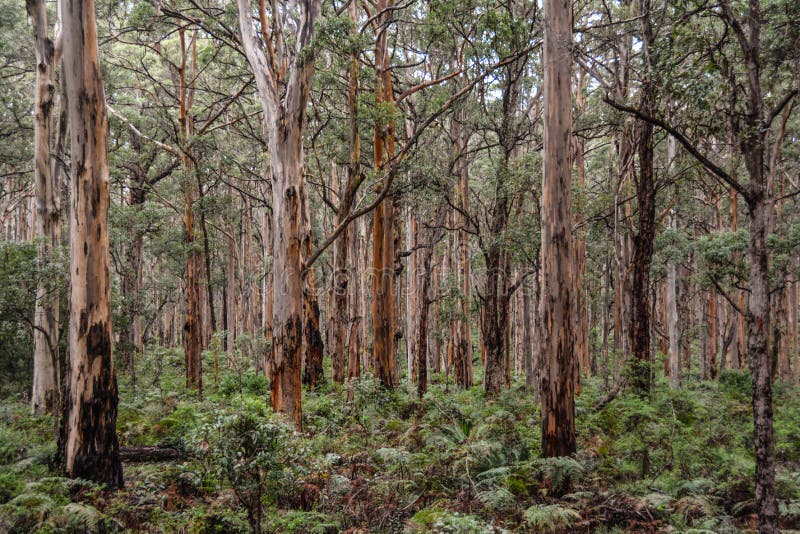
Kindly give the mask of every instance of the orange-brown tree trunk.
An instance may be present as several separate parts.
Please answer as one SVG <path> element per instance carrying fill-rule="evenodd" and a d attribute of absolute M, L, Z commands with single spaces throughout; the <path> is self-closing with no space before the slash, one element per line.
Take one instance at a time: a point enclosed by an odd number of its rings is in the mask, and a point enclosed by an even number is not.
<path fill-rule="evenodd" d="M 373 244 L 372 301 L 373 333 L 373 365 L 376 378 L 387 388 L 394 388 L 397 383 L 397 373 L 395 367 L 395 304 L 394 279 L 395 243 L 394 228 L 395 224 L 393 195 L 388 194 L 374 211 Z M 376 105 L 394 109 L 391 69 L 389 63 L 388 26 L 391 22 L 390 9 L 393 4 L 393 0 L 380 0 L 375 8 L 380 12 L 375 56 L 376 60 Z M 395 127 L 393 119 L 383 120 L 378 116 L 375 126 L 373 139 L 374 149 L 374 167 L 377 172 L 383 170 L 386 163 L 394 158 L 394 139 Z"/>
<path fill-rule="evenodd" d="M 63 62 L 67 93 L 68 118 L 70 127 L 71 153 L 70 296 L 68 385 L 65 409 L 63 443 L 66 473 L 70 478 L 84 478 L 105 484 L 111 489 L 123 486 L 123 476 L 116 430 L 118 394 L 112 351 L 108 224 L 109 194 L 109 172 L 107 154 L 108 122 L 99 60 L 94 5 L 92 0 L 62 2 L 64 53 Z"/>
<path fill-rule="evenodd" d="M 320 15 L 320 0 L 305 0 L 300 3 L 300 15 L 296 27 L 296 48 L 293 55 L 282 46 L 273 47 L 262 4 L 260 26 L 266 37 L 264 45 L 254 29 L 250 0 L 237 0 L 238 20 L 244 51 L 254 75 L 267 133 L 272 177 L 273 239 L 273 318 L 272 323 L 273 345 L 269 365 L 270 397 L 273 410 L 290 416 L 298 429 L 302 428 L 302 355 L 304 300 L 303 261 L 301 247 L 307 231 L 303 138 L 305 114 L 314 68 L 314 57 L 305 50 L 313 38 L 315 22 Z M 280 27 L 273 39 L 283 44 Z"/>
<path fill-rule="evenodd" d="M 194 121 L 190 112 L 194 97 L 193 81 L 196 70 L 196 48 L 197 30 L 193 31 L 192 36 L 187 48 L 185 31 L 182 27 L 179 31 L 181 50 L 181 62 L 179 68 L 179 119 L 182 161 L 184 174 L 184 243 L 187 258 L 185 292 L 186 319 L 183 328 L 183 343 L 186 371 L 186 387 L 202 393 L 202 337 L 201 328 L 202 324 L 201 297 L 202 259 L 199 247 L 195 242 L 194 205 L 197 199 L 195 181 L 196 170 L 190 145 L 194 132 Z"/>
<path fill-rule="evenodd" d="M 573 323 L 575 301 L 572 266 L 573 256 L 571 230 L 571 179 L 569 155 L 571 131 L 571 82 L 572 4 L 566 0 L 545 0 L 544 9 L 545 22 L 543 63 L 544 71 L 544 163 L 542 193 L 542 230 L 541 245 L 542 265 L 541 312 L 541 360 L 540 387 L 542 407 L 542 456 L 547 457 L 572 455 L 576 449 L 574 416 L 575 366 Z"/>

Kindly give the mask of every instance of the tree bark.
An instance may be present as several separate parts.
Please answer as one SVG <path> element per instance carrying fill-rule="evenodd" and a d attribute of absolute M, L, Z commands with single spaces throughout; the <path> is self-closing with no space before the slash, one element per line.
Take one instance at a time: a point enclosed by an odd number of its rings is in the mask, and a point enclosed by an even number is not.
<path fill-rule="evenodd" d="M 718 350 L 717 313 L 716 292 L 712 288 L 708 293 L 707 322 L 707 351 L 706 360 L 709 372 L 709 376 L 712 380 L 716 379 L 718 372 L 717 356 Z"/>
<path fill-rule="evenodd" d="M 756 485 L 756 502 L 759 513 L 759 531 L 763 533 L 778 532 L 778 512 L 775 497 L 775 458 L 772 401 L 772 363 L 769 348 L 770 312 L 768 281 L 768 252 L 766 242 L 767 201 L 765 192 L 758 189 L 757 173 L 751 172 L 751 187 L 755 190 L 748 202 L 748 210 L 751 218 L 750 239 L 750 296 L 748 308 L 748 344 L 749 362 L 753 384 L 753 406 L 755 429 Z M 754 171 L 760 168 L 757 161 L 749 166 Z"/>
<path fill-rule="evenodd" d="M 56 88 L 55 69 L 60 59 L 60 43 L 54 43 L 48 36 L 47 10 L 44 0 L 27 0 L 26 7 L 32 23 L 36 64 L 36 82 L 34 109 L 34 159 L 36 212 L 34 234 L 37 240 L 37 262 L 41 268 L 47 267 L 54 259 L 55 254 L 60 247 L 61 236 L 60 175 L 57 158 L 51 157 L 51 135 L 53 124 Z M 33 383 L 31 399 L 31 407 L 33 415 L 56 414 L 60 405 L 59 394 L 60 389 L 59 342 L 59 289 L 41 279 L 37 286 L 34 316 L 34 330 Z"/>
<path fill-rule="evenodd" d="M 323 355 L 324 345 L 320 329 L 320 311 L 317 294 L 315 274 L 312 265 L 305 277 L 304 302 L 305 321 L 304 330 L 306 350 L 305 365 L 305 370 L 302 381 L 313 389 L 324 381 L 323 368 Z M 311 254 L 312 231 L 309 223 L 304 243 L 304 258 Z"/>
<path fill-rule="evenodd" d="M 388 194 L 374 212 L 373 246 L 372 299 L 373 332 L 373 358 L 374 372 L 379 381 L 387 388 L 393 389 L 398 381 L 395 366 L 395 307 L 394 284 L 395 241 L 394 236 L 394 195 Z M 376 104 L 385 106 L 390 109 L 394 109 L 394 102 L 391 71 L 389 63 L 388 26 L 391 22 L 390 10 L 393 4 L 393 0 L 379 0 L 376 6 L 377 12 L 382 13 L 378 19 L 378 33 L 375 56 L 376 80 Z M 384 123 L 379 116 L 375 124 L 373 141 L 374 149 L 374 169 L 379 172 L 383 170 L 385 163 L 394 157 L 394 137 L 395 127 L 393 118 Z"/>
<path fill-rule="evenodd" d="M 105 484 L 111 489 L 123 486 L 123 476 L 116 430 L 118 394 L 112 354 L 108 225 L 109 191 L 109 171 L 107 157 L 108 122 L 99 61 L 94 5 L 92 0 L 62 2 L 64 53 L 63 61 L 71 139 L 71 176 L 70 272 L 71 294 L 70 301 L 68 387 L 63 439 L 66 474 L 72 478 L 84 478 Z"/>
<path fill-rule="evenodd" d="M 666 301 L 669 344 L 668 346 L 669 360 L 669 384 L 671 388 L 675 389 L 680 387 L 681 380 L 680 373 L 680 351 L 678 325 L 677 290 L 677 267 L 674 260 L 669 260 L 668 267 Z M 670 215 L 670 227 L 676 229 L 676 217 L 673 211 Z"/>
<path fill-rule="evenodd" d="M 511 163 L 517 144 L 517 114 L 519 106 L 520 86 L 525 60 L 521 58 L 505 66 L 502 99 L 502 122 L 497 132 L 501 153 L 495 178 L 493 205 L 491 209 L 489 225 L 489 243 L 483 250 L 486 269 L 486 277 L 481 322 L 483 348 L 485 352 L 484 371 L 484 389 L 488 395 L 495 395 L 508 383 L 509 375 L 508 347 L 509 309 L 510 300 L 509 287 L 510 269 L 508 251 L 504 241 L 512 208 L 512 201 L 510 197 Z"/>
<path fill-rule="evenodd" d="M 583 136 L 575 135 L 572 139 L 573 143 L 574 161 L 577 177 L 577 189 L 579 193 L 580 202 L 575 212 L 575 245 L 573 249 L 575 254 L 575 293 L 577 301 L 577 306 L 575 312 L 575 336 L 576 344 L 575 351 L 578 373 L 576 380 L 576 387 L 580 389 L 580 374 L 591 375 L 589 337 L 588 310 L 588 304 L 585 286 L 586 268 L 586 233 L 584 229 L 585 219 L 583 212 L 585 203 L 586 185 L 585 141 Z M 583 93 L 586 82 L 585 72 L 581 69 L 576 84 L 576 108 L 581 114 L 585 107 L 585 99 Z"/>
<path fill-rule="evenodd" d="M 456 326 L 458 342 L 454 350 L 453 365 L 455 382 L 465 390 L 473 386 L 471 323 L 471 273 L 469 233 L 467 231 L 467 218 L 470 208 L 469 166 L 463 155 L 467 150 L 469 134 L 462 127 L 458 136 L 459 149 L 462 159 L 458 166 L 459 180 L 459 199 L 461 211 L 459 236 L 460 292 L 460 314 Z"/>
<path fill-rule="evenodd" d="M 302 429 L 302 386 L 301 382 L 303 326 L 303 267 L 301 248 L 307 227 L 303 147 L 303 134 L 305 114 L 314 67 L 313 55 L 304 50 L 312 40 L 315 22 L 320 12 L 320 0 L 305 0 L 300 3 L 300 19 L 297 25 L 297 42 L 291 67 L 286 71 L 285 67 L 289 62 L 288 54 L 275 58 L 270 39 L 266 39 L 270 54 L 266 55 L 255 32 L 252 22 L 249 0 L 237 0 L 238 20 L 245 54 L 254 74 L 267 132 L 272 177 L 273 239 L 273 269 L 274 285 L 272 330 L 273 334 L 273 347 L 269 367 L 271 404 L 274 411 L 289 415 L 298 429 Z M 279 32 L 277 32 L 278 43 L 283 43 Z M 281 45 L 278 49 L 279 53 L 284 52 Z"/>
<path fill-rule="evenodd" d="M 181 50 L 181 61 L 178 72 L 179 80 L 179 116 L 181 153 L 184 173 L 184 245 L 186 249 L 186 272 L 185 295 L 186 317 L 183 329 L 183 343 L 186 371 L 186 388 L 197 390 L 202 395 L 202 361 L 201 357 L 202 345 L 201 325 L 202 321 L 201 304 L 201 295 L 202 261 L 201 254 L 195 243 L 194 204 L 197 200 L 194 182 L 196 169 L 190 146 L 194 131 L 194 119 L 190 112 L 194 97 L 193 81 L 196 70 L 196 48 L 197 30 L 194 30 L 189 45 L 191 50 L 187 50 L 185 31 L 182 27 L 179 31 Z"/>
<path fill-rule="evenodd" d="M 534 365 L 534 355 L 535 351 L 534 342 L 534 326 L 532 296 L 534 289 L 526 284 L 521 287 L 523 329 L 522 342 L 524 354 L 523 370 L 525 378 L 526 388 L 531 391 L 534 389 L 535 380 Z"/>
<path fill-rule="evenodd" d="M 569 153 L 572 124 L 571 79 L 572 5 L 566 0 L 545 0 L 544 11 L 544 149 L 542 196 L 542 221 L 541 254 L 542 258 L 541 333 L 541 360 L 540 387 L 542 407 L 541 426 L 543 457 L 568 456 L 576 452 L 574 396 L 575 359 L 572 327 L 575 302 L 572 267 L 571 208 L 571 183 Z"/>
<path fill-rule="evenodd" d="M 650 321 L 650 270 L 653 254 L 653 244 L 655 237 L 655 200 L 656 194 L 653 163 L 654 157 L 653 125 L 645 121 L 639 121 L 637 142 L 639 165 L 639 171 L 636 182 L 636 193 L 638 205 L 638 229 L 633 241 L 633 267 L 631 291 L 632 310 L 631 345 L 633 356 L 630 381 L 632 389 L 641 395 L 649 395 L 651 382 Z M 642 84 L 640 100 L 640 109 L 648 115 L 652 115 L 655 103 L 655 88 L 651 79 L 655 74 L 650 53 L 648 48 L 653 40 L 653 32 L 650 21 L 650 0 L 640 0 L 640 11 L 643 42 L 642 49 L 645 59 L 645 78 Z"/>
<path fill-rule="evenodd" d="M 333 297 L 331 312 L 333 328 L 331 345 L 332 375 L 334 382 L 343 383 L 345 375 L 345 341 L 348 328 L 351 322 L 351 314 L 348 308 L 348 291 L 354 290 L 350 286 L 350 270 L 348 266 L 348 251 L 350 228 L 345 227 L 334 244 Z M 350 56 L 347 75 L 348 81 L 347 103 L 349 130 L 349 156 L 347 168 L 347 182 L 339 203 L 335 226 L 339 225 L 351 213 L 356 197 L 357 192 L 364 178 L 361 168 L 361 144 L 357 103 L 359 85 L 358 80 L 360 64 L 358 51 L 353 51 Z M 353 1 L 348 6 L 348 16 L 356 29 L 358 17 L 358 4 Z M 349 364 L 349 349 L 347 363 Z"/>
<path fill-rule="evenodd" d="M 357 220 L 352 231 L 349 235 L 350 257 L 352 263 L 353 277 L 355 283 L 349 297 L 350 323 L 350 331 L 348 341 L 348 356 L 347 375 L 348 385 L 346 398 L 348 403 L 352 402 L 354 398 L 354 382 L 360 378 L 361 374 L 362 332 L 361 323 L 363 319 L 363 295 L 364 291 L 361 264 L 362 243 L 360 230 L 363 220 Z"/>
<path fill-rule="evenodd" d="M 416 344 L 416 365 L 417 391 L 419 398 L 422 398 L 427 390 L 428 355 L 428 326 L 429 312 L 431 301 L 431 285 L 432 271 L 431 264 L 433 253 L 433 246 L 431 243 L 423 254 L 421 269 L 421 280 L 419 304 L 420 306 L 419 321 Z"/>
<path fill-rule="evenodd" d="M 418 284 L 420 269 L 418 257 L 419 253 L 416 249 L 418 244 L 417 225 L 416 218 L 413 212 L 409 207 L 407 218 L 407 245 L 410 252 L 407 262 L 406 321 L 406 325 L 407 381 L 410 388 L 416 380 L 417 374 L 416 370 L 418 333 L 420 321 L 419 293 Z"/>

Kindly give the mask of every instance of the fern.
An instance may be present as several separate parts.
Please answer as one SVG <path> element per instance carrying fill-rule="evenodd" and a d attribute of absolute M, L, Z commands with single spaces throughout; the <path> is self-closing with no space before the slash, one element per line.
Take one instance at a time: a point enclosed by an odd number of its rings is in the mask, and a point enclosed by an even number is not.
<path fill-rule="evenodd" d="M 712 491 L 714 484 L 710 479 L 704 478 L 698 478 L 680 482 L 675 489 L 675 495 L 679 497 L 694 495 L 706 495 Z"/>
<path fill-rule="evenodd" d="M 538 532 L 556 532 L 560 530 L 570 529 L 575 523 L 581 519 L 580 513 L 574 509 L 558 505 L 535 505 L 528 508 L 524 514 L 524 520 L 526 524 Z"/>
<path fill-rule="evenodd" d="M 800 500 L 790 500 L 792 501 L 779 502 L 779 511 L 781 517 L 795 522 L 800 522 Z"/>
<path fill-rule="evenodd" d="M 490 485 L 499 485 L 505 483 L 510 477 L 512 473 L 512 468 L 509 466 L 502 466 L 498 467 L 492 468 L 479 473 L 477 477 L 482 483 Z"/>
<path fill-rule="evenodd" d="M 583 464 L 571 457 L 554 457 L 539 459 L 539 465 L 540 475 L 544 481 L 548 481 L 551 488 L 561 488 L 569 486 L 578 481 L 583 475 L 585 471 Z"/>
<path fill-rule="evenodd" d="M 498 512 L 509 508 L 514 505 L 515 500 L 513 495 L 506 487 L 491 487 L 477 493 L 478 498 L 487 510 L 491 512 Z"/>
<path fill-rule="evenodd" d="M 67 529 L 74 532 L 96 532 L 101 518 L 99 512 L 92 506 L 76 503 L 70 503 L 63 508 L 63 512 L 66 517 Z"/>
<path fill-rule="evenodd" d="M 39 493 L 22 493 L 11 500 L 0 508 L 0 515 L 3 519 L 0 526 L 6 525 L 10 531 L 14 531 L 23 532 L 34 529 L 43 523 L 58 509 L 58 505 L 54 499 L 47 495 Z"/>

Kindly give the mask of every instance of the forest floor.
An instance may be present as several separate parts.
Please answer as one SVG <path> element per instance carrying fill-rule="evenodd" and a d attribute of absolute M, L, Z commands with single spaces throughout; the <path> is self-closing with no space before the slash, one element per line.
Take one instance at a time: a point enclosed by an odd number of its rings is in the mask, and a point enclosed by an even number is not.
<path fill-rule="evenodd" d="M 735 532 L 754 528 L 752 430 L 748 375 L 736 372 L 723 373 L 718 382 L 689 381 L 687 388 L 671 392 L 660 377 L 649 401 L 623 393 L 599 411 L 593 405 L 608 393 L 599 381 L 587 380 L 577 401 L 578 454 L 573 458 L 540 459 L 539 410 L 532 395 L 516 384 L 495 399 L 487 401 L 480 386 L 461 392 L 441 376 L 421 402 L 404 387 L 389 393 L 368 378 L 357 384 L 354 403 L 346 406 L 343 388 L 329 384 L 304 395 L 304 431 L 299 434 L 269 413 L 265 378 L 243 371 L 246 361 L 223 359 L 216 387 L 211 370 L 206 372 L 206 393 L 202 399 L 184 389 L 181 352 L 165 349 L 150 352 L 138 361 L 136 389 L 125 375 L 121 375 L 118 429 L 122 447 L 157 445 L 173 448 L 181 457 L 164 462 L 126 462 L 124 489 L 111 493 L 91 483 L 59 478 L 51 418 L 30 416 L 28 406 L 16 398 L 0 402 L 0 532 L 250 532 L 258 524 L 263 532 Z M 776 393 L 777 490 L 784 529 L 800 529 L 800 390 L 777 384 Z M 214 369 L 210 353 L 204 369 Z"/>

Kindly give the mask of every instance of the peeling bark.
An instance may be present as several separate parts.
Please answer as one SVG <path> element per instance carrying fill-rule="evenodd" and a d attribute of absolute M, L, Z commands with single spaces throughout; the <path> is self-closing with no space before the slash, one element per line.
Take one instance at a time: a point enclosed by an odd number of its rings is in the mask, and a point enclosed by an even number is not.
<path fill-rule="evenodd" d="M 397 383 L 397 372 L 395 366 L 395 293 L 394 289 L 395 277 L 395 236 L 394 197 L 389 193 L 374 211 L 373 243 L 372 296 L 373 337 L 373 360 L 374 372 L 379 381 L 387 388 L 393 389 Z M 390 9 L 393 4 L 393 0 L 380 0 L 375 8 L 381 13 L 378 22 L 379 31 L 376 46 L 375 58 L 376 78 L 376 104 L 394 108 L 394 100 L 392 87 L 392 74 L 389 61 L 388 32 L 387 27 L 391 22 Z M 395 124 L 392 118 L 384 124 L 379 117 L 374 128 L 374 167 L 377 172 L 383 170 L 385 163 L 393 158 L 395 153 L 394 146 Z"/>
<path fill-rule="evenodd" d="M 299 17 L 296 34 L 297 42 L 293 55 L 285 50 L 280 28 L 274 33 L 278 46 L 273 48 L 269 35 L 266 39 L 267 56 L 252 23 L 250 0 L 237 0 L 238 22 L 245 54 L 254 74 L 267 132 L 272 177 L 273 239 L 273 317 L 272 324 L 273 346 L 268 368 L 270 380 L 270 397 L 273 410 L 288 415 L 298 428 L 302 430 L 302 354 L 304 305 L 303 290 L 303 265 L 301 249 L 307 226 L 304 168 L 303 134 L 305 114 L 314 68 L 313 56 L 306 48 L 312 40 L 315 22 L 320 15 L 320 0 L 305 0 L 299 3 Z M 294 60 L 289 68 L 290 59 Z"/>
<path fill-rule="evenodd" d="M 62 2 L 64 53 L 64 74 L 66 81 L 71 142 L 71 176 L 70 272 L 71 294 L 70 298 L 68 387 L 63 440 L 66 474 L 72 478 L 84 478 L 105 484 L 111 489 L 123 486 L 123 476 L 116 430 L 118 393 L 112 353 L 108 225 L 109 191 L 109 171 L 107 157 L 108 122 L 98 54 L 97 36 L 93 0 Z"/>
<path fill-rule="evenodd" d="M 48 36 L 47 10 L 44 0 L 26 0 L 26 7 L 31 20 L 33 30 L 36 65 L 36 81 L 34 109 L 34 171 L 36 208 L 34 231 L 37 242 L 37 261 L 40 267 L 45 267 L 54 260 L 54 255 L 61 243 L 60 173 L 57 158 L 51 157 L 51 135 L 53 127 L 56 89 L 55 69 L 60 59 L 60 50 L 56 50 L 56 44 Z M 59 290 L 43 280 L 38 283 L 34 316 L 34 327 L 33 383 L 31 399 L 31 407 L 33 415 L 56 414 L 60 406 L 59 393 L 60 389 L 59 342 Z"/>
<path fill-rule="evenodd" d="M 542 279 L 540 312 L 542 320 L 541 335 L 541 360 L 540 387 L 542 407 L 541 429 L 543 457 L 568 456 L 576 451 L 574 398 L 575 390 L 575 363 L 573 324 L 575 301 L 572 266 L 571 207 L 571 185 L 569 150 L 572 125 L 572 108 L 570 79 L 572 31 L 572 4 L 566 0 L 545 0 L 544 8 L 545 20 L 543 64 L 544 68 L 544 153 L 542 195 Z"/>

